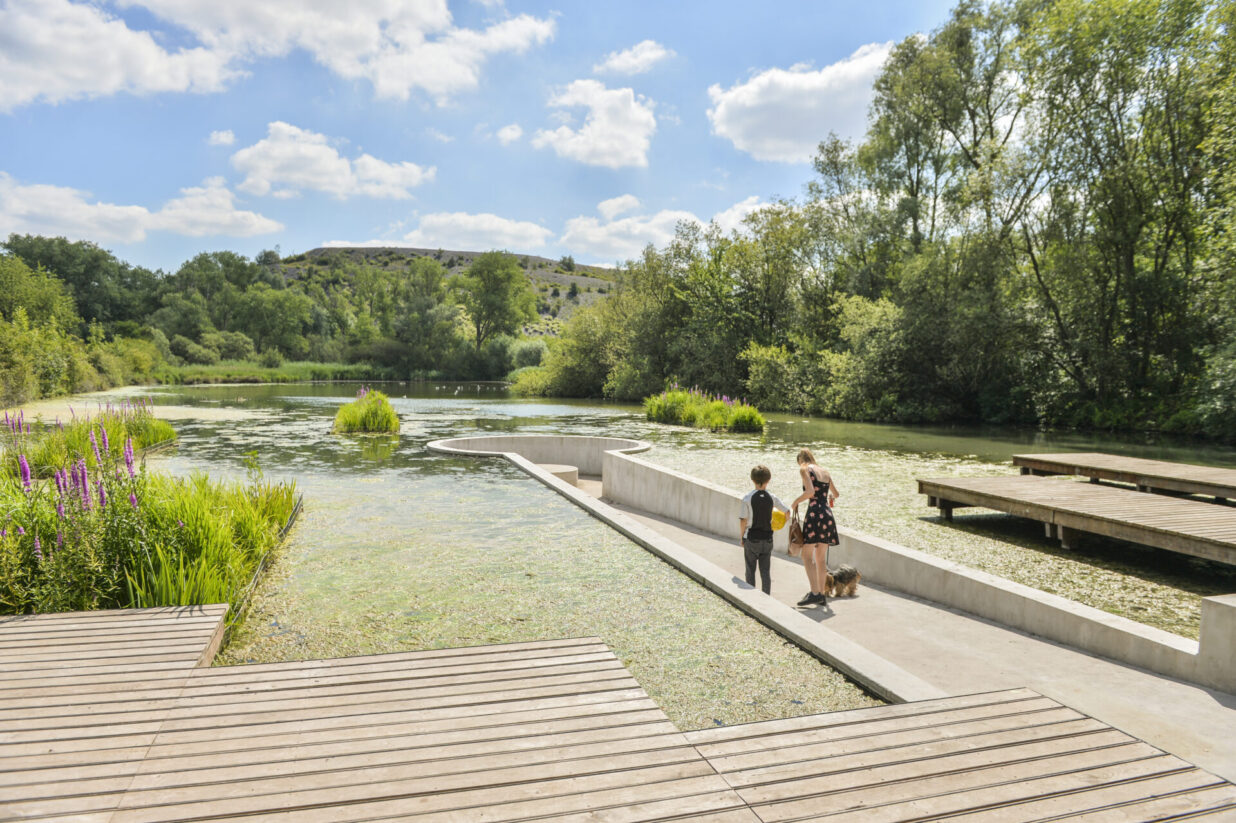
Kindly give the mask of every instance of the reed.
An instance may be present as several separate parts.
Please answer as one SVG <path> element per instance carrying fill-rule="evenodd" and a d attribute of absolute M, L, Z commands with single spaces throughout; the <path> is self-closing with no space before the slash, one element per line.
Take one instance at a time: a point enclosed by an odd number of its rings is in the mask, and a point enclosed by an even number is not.
<path fill-rule="evenodd" d="M 16 476 L 19 472 L 19 457 L 24 456 L 35 476 L 45 477 L 79 459 L 85 459 L 88 468 L 96 469 L 103 454 L 108 453 L 117 459 L 122 456 L 125 443 L 131 441 L 134 450 L 140 452 L 153 446 L 174 441 L 177 435 L 175 428 L 168 422 L 155 417 L 149 401 L 139 400 L 103 406 L 92 416 L 85 408 L 79 413 L 70 406 L 71 414 L 67 421 L 57 419 L 52 424 L 25 421 L 23 412 L 4 412 L 4 426 L 0 430 L 0 460 L 7 475 Z"/>
<path fill-rule="evenodd" d="M 645 398 L 644 406 L 647 419 L 656 422 L 705 428 L 715 431 L 746 432 L 762 432 L 765 425 L 765 419 L 757 409 L 744 401 L 732 399 L 724 395 L 718 397 L 695 388 L 683 389 L 676 385 L 659 394 Z"/>
<path fill-rule="evenodd" d="M 341 407 L 336 414 L 333 429 L 334 433 L 370 433 L 397 434 L 400 428 L 399 417 L 391 405 L 387 396 L 381 392 L 362 387 L 358 392 L 357 399 Z"/>

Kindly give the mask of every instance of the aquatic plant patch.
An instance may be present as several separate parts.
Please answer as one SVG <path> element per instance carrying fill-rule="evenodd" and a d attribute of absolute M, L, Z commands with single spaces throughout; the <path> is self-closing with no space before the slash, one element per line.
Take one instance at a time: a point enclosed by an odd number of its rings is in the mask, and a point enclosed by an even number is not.
<path fill-rule="evenodd" d="M 761 432 L 765 425 L 765 419 L 757 409 L 744 401 L 733 399 L 723 395 L 719 397 L 702 391 L 697 388 L 683 389 L 675 386 L 659 394 L 646 397 L 643 403 L 647 419 L 655 422 L 704 428 L 714 431 L 749 432 Z"/>
<path fill-rule="evenodd" d="M 19 458 L 24 458 L 36 478 L 49 476 L 58 469 L 83 458 L 88 468 L 98 468 L 105 453 L 116 459 L 121 459 L 127 443 L 137 452 L 176 440 L 177 433 L 173 425 L 154 416 L 149 400 L 140 399 L 106 406 L 93 415 L 84 411 L 79 415 L 71 407 L 68 421 L 58 419 L 52 423 L 29 422 L 22 411 L 4 413 L 4 427 L 0 431 L 0 453 L 6 473 L 11 477 L 19 475 Z"/>
<path fill-rule="evenodd" d="M 399 418 L 384 393 L 366 388 L 361 388 L 358 392 L 357 399 L 342 406 L 336 414 L 333 429 L 336 433 L 372 433 L 393 434 L 398 433 L 400 426 Z"/>
<path fill-rule="evenodd" d="M 93 465 L 81 457 L 56 470 L 50 479 L 36 480 L 25 455 L 18 455 L 18 473 L 0 478 L 0 613 L 11 614 L 232 602 L 281 539 L 282 530 L 298 504 L 295 484 L 267 482 L 254 464 L 247 482 L 217 482 L 200 473 L 184 479 L 151 473 L 138 463 L 132 439 L 125 439 L 119 454 L 101 448 Z M 94 437 L 102 440 L 101 427 L 95 427 Z"/>

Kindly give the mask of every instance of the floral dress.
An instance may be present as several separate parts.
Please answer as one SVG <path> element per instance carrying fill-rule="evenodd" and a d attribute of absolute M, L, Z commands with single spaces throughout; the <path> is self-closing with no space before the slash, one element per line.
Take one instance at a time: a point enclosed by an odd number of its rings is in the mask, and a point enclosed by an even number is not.
<path fill-rule="evenodd" d="M 814 472 L 807 469 L 814 488 L 814 496 L 810 499 L 802 526 L 805 545 L 818 544 L 837 545 L 839 541 L 835 520 L 828 504 L 830 484 L 817 478 Z"/>

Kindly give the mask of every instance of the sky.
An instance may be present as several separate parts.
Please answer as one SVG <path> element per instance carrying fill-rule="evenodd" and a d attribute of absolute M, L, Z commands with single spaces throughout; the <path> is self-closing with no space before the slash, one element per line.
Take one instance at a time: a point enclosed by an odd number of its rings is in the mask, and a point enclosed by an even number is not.
<path fill-rule="evenodd" d="M 715 221 L 728 231 L 763 202 L 802 195 L 815 147 L 830 131 L 853 140 L 864 131 L 873 80 L 893 43 L 940 26 L 952 4 L 930 0 L 766 0 L 521 2 L 505 0 L 0 0 L 0 234 L 33 233 L 94 242 L 135 264 L 172 271 L 201 251 L 232 250 L 250 256 L 275 247 L 285 256 L 325 245 L 387 245 L 469 250 L 503 249 L 610 266 L 670 239 L 679 220 Z"/>

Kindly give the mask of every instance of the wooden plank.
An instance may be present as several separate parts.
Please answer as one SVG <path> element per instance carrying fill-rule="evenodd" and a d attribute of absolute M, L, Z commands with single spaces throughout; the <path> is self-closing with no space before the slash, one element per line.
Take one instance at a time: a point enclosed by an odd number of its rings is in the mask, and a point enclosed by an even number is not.
<path fill-rule="evenodd" d="M 1039 472 L 1089 477 L 1162 490 L 1221 497 L 1236 497 L 1236 469 L 1202 466 L 1165 461 L 1120 456 L 1101 453 L 1066 453 L 1062 454 L 1025 454 L 1012 456 L 1013 465 L 1032 469 Z"/>
<path fill-rule="evenodd" d="M 1128 823 L 1126 821 L 1183 819 L 1196 820 L 1236 820 L 1236 788 L 1229 784 L 1223 784 L 1178 795 L 1151 799 L 1107 809 L 1093 811 L 1060 819 L 1064 823 Z"/>

